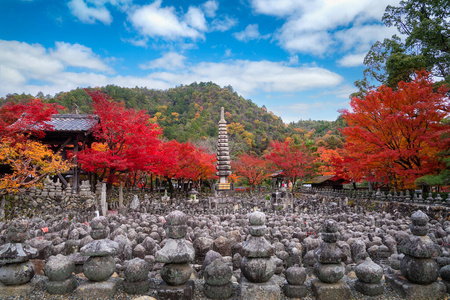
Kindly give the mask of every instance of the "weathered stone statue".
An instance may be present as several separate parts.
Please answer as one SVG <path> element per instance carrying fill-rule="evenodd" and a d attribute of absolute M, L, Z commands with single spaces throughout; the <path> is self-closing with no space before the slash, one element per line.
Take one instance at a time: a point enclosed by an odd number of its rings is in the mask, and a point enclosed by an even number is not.
<path fill-rule="evenodd" d="M 319 248 L 314 252 L 316 261 L 314 268 L 314 274 L 319 278 L 312 281 L 312 290 L 317 299 L 350 299 L 350 288 L 345 282 L 341 280 L 345 273 L 345 266 L 343 262 L 346 258 L 346 256 L 336 243 L 340 236 L 338 223 L 336 221 L 328 219 L 322 224 L 322 238 L 323 242 Z"/>
<path fill-rule="evenodd" d="M 34 264 L 28 260 L 36 255 L 37 255 L 37 249 L 24 245 L 23 243 L 27 238 L 28 222 L 22 219 L 18 219 L 10 223 L 8 230 L 7 237 L 8 243 L 0 247 L 0 263 L 4 264 L 0 269 L 0 295 L 5 296 L 25 296 L 33 291 L 35 284 L 36 283 L 30 282 L 35 274 L 35 269 Z"/>
<path fill-rule="evenodd" d="M 47 278 L 44 283 L 47 291 L 51 294 L 65 294 L 71 292 L 76 288 L 77 284 L 76 276 L 72 273 L 75 271 L 75 264 L 72 260 L 67 257 L 60 254 L 56 256 L 51 256 L 44 266 L 44 271 Z"/>
<path fill-rule="evenodd" d="M 266 230 L 266 217 L 264 213 L 260 212 L 254 212 L 249 215 L 249 232 L 251 236 L 247 241 L 243 243 L 242 248 L 244 256 L 241 263 L 241 270 L 243 277 L 241 281 L 241 299 L 279 299 L 281 295 L 279 286 L 271 279 L 274 274 L 276 267 L 275 263 L 272 258 L 274 252 L 274 248 L 264 237 Z"/>
<path fill-rule="evenodd" d="M 444 294 L 446 290 L 444 285 L 436 281 L 439 275 L 439 271 L 437 263 L 433 258 L 439 256 L 439 247 L 427 236 L 428 230 L 428 216 L 420 210 L 419 210 L 412 215 L 410 229 L 413 235 L 405 238 L 398 248 L 404 255 L 400 265 L 400 270 L 403 277 L 396 274 L 386 274 L 385 277 L 387 283 L 398 293 L 405 299 L 440 299 Z"/>
<path fill-rule="evenodd" d="M 365 261 L 357 266 L 355 270 L 356 275 L 358 279 L 355 284 L 355 289 L 361 293 L 365 295 L 371 296 L 375 296 L 383 294 L 384 290 L 384 285 L 380 282 L 383 275 L 383 271 L 382 267 L 375 263 L 368 257 Z"/>
<path fill-rule="evenodd" d="M 180 211 L 173 211 L 166 217 L 165 230 L 168 238 L 163 248 L 156 252 L 156 261 L 164 264 L 160 272 L 162 278 L 164 282 L 157 290 L 159 299 L 192 299 L 194 287 L 192 281 L 188 281 L 192 273 L 192 269 L 190 263 L 195 259 L 195 253 L 192 244 L 185 239 L 187 231 L 187 215 Z"/>
<path fill-rule="evenodd" d="M 233 292 L 233 285 L 230 280 L 232 276 L 232 271 L 228 265 L 220 258 L 210 263 L 205 269 L 204 272 L 205 283 L 204 288 L 204 293 L 208 298 L 215 299 L 226 299 L 230 298 Z"/>
<path fill-rule="evenodd" d="M 90 233 L 91 236 L 94 240 L 80 249 L 81 254 L 89 257 L 84 264 L 83 269 L 84 274 L 89 281 L 79 286 L 75 292 L 76 296 L 83 298 L 111 298 L 116 292 L 120 281 L 116 278 L 111 278 L 111 276 L 115 271 L 116 265 L 113 256 L 119 247 L 117 243 L 107 238 L 110 232 L 109 223 L 106 217 L 100 216 L 101 217 L 96 217 L 89 223 L 92 229 Z"/>
<path fill-rule="evenodd" d="M 295 266 L 288 268 L 285 273 L 287 282 L 283 287 L 283 291 L 286 296 L 290 298 L 300 298 L 305 297 L 307 293 L 307 289 L 304 283 L 306 279 L 306 272 L 305 268 L 300 267 L 296 264 Z"/>

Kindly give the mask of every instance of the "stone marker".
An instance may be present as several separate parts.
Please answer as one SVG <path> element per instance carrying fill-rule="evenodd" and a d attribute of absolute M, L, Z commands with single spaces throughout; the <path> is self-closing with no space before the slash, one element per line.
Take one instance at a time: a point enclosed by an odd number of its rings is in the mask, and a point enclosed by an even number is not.
<path fill-rule="evenodd" d="M 150 284 L 149 275 L 150 268 L 147 262 L 143 259 L 138 258 L 134 258 L 134 259 L 127 262 L 126 267 L 124 273 L 125 281 L 124 279 L 123 285 L 125 292 L 131 294 L 145 294 L 149 289 Z"/>
<path fill-rule="evenodd" d="M 106 217 L 100 216 L 101 217 L 96 217 L 89 223 L 92 229 L 90 233 L 91 236 L 94 240 L 81 248 L 80 251 L 82 255 L 89 257 L 84 264 L 83 269 L 84 275 L 90 280 L 80 285 L 75 291 L 75 296 L 82 298 L 111 298 L 116 293 L 120 280 L 117 278 L 111 278 L 111 276 L 114 272 L 116 267 L 115 261 L 113 257 L 119 247 L 117 243 L 107 238 L 110 230 L 108 226 L 109 223 Z"/>
<path fill-rule="evenodd" d="M 427 236 L 428 230 L 428 216 L 419 210 L 412 215 L 410 228 L 412 235 L 402 241 L 398 248 L 404 255 L 400 265 L 401 277 L 397 274 L 385 274 L 385 280 L 390 286 L 405 299 L 427 299 L 429 300 L 442 298 L 446 290 L 444 284 L 436 281 L 439 275 L 438 265 L 432 257 L 439 257 L 439 247 Z"/>
<path fill-rule="evenodd" d="M 281 299 L 281 294 L 279 285 L 272 279 L 276 266 L 272 258 L 274 252 L 274 248 L 264 237 L 266 230 L 266 217 L 264 213 L 260 212 L 254 212 L 249 215 L 249 232 L 251 236 L 247 241 L 243 243 L 242 250 L 244 256 L 241 263 L 241 270 L 243 277 L 241 280 L 241 299 L 249 300 L 258 299 Z"/>
<path fill-rule="evenodd" d="M 233 285 L 230 280 L 232 276 L 232 271 L 228 265 L 224 262 L 222 258 L 220 258 L 213 261 L 205 268 L 204 273 L 205 282 L 204 289 L 204 293 L 208 298 L 215 299 L 227 299 L 231 297 L 233 292 Z"/>
<path fill-rule="evenodd" d="M 156 252 L 155 261 L 164 264 L 160 272 L 161 277 L 164 281 L 157 289 L 158 299 L 192 299 L 193 295 L 194 285 L 192 281 L 188 281 L 192 273 L 190 262 L 194 261 L 195 253 L 192 244 L 185 239 L 187 228 L 186 224 L 187 220 L 187 215 L 180 211 L 172 211 L 166 218 L 165 226 L 167 237 L 166 243 L 162 249 Z"/>
<path fill-rule="evenodd" d="M 368 257 L 365 261 L 357 266 L 355 270 L 355 273 L 358 279 L 355 283 L 355 289 L 359 292 L 365 295 L 371 296 L 375 296 L 383 294 L 384 290 L 384 286 L 381 282 L 383 274 L 383 268 L 375 263 Z"/>
<path fill-rule="evenodd" d="M 4 264 L 0 269 L 0 296 L 25 296 L 31 293 L 35 286 L 36 282 L 31 281 L 35 274 L 35 268 L 33 264 L 29 259 L 37 255 L 37 249 L 27 246 L 23 244 L 27 237 L 28 221 L 21 219 L 11 222 L 8 228 L 7 238 L 8 243 L 0 247 L 0 263 Z"/>
<path fill-rule="evenodd" d="M 44 271 L 47 278 L 44 282 L 47 291 L 51 294 L 65 294 L 71 292 L 76 288 L 77 282 L 76 277 L 73 273 L 75 270 L 75 263 L 69 258 L 63 255 L 59 254 L 56 256 L 51 256 L 47 262 L 44 267 Z"/>
<path fill-rule="evenodd" d="M 339 231 L 339 226 L 336 221 L 328 219 L 322 224 L 322 238 L 323 242 L 319 248 L 314 253 L 316 261 L 314 268 L 314 273 L 318 278 L 313 280 L 311 284 L 313 292 L 317 299 L 344 300 L 350 299 L 350 287 L 345 282 L 341 280 L 345 272 L 345 266 L 342 261 L 346 260 L 346 256 L 338 246 L 336 243 L 340 236 Z"/>
<path fill-rule="evenodd" d="M 304 284 L 306 277 L 306 272 L 305 268 L 300 267 L 296 264 L 295 266 L 288 268 L 285 273 L 287 282 L 282 288 L 285 295 L 290 298 L 301 298 L 306 296 L 307 292 L 306 286 Z"/>

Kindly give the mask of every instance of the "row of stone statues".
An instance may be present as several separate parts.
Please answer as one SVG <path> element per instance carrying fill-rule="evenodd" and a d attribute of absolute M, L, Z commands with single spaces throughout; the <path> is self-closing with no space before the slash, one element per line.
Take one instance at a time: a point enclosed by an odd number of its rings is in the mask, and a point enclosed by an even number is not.
<path fill-rule="evenodd" d="M 83 273 L 88 280 L 78 284 L 74 274 L 75 266 L 73 261 L 62 255 L 53 256 L 48 259 L 44 267 L 46 278 L 44 284 L 49 294 L 64 294 L 73 292 L 75 297 L 84 298 L 112 298 L 122 280 L 112 276 L 116 268 L 114 257 L 119 245 L 108 238 L 110 231 L 106 217 L 95 217 L 90 223 L 92 241 L 80 249 L 81 254 L 88 257 L 83 266 Z M 412 215 L 410 229 L 412 234 L 399 245 L 399 250 L 404 254 L 399 271 L 391 270 L 385 274 L 385 280 L 396 292 L 406 299 L 438 299 L 446 293 L 446 286 L 450 286 L 450 265 L 441 269 L 440 273 L 436 261 L 432 258 L 439 256 L 439 249 L 427 235 L 429 218 L 420 210 Z M 172 211 L 165 219 L 165 228 L 167 239 L 162 249 L 156 252 L 156 262 L 164 264 L 159 272 L 163 281 L 156 291 L 159 299 L 193 299 L 195 284 L 190 280 L 192 272 L 191 265 L 195 257 L 195 252 L 191 243 L 185 239 L 187 232 L 187 215 L 180 211 Z M 240 282 L 240 299 L 282 299 L 279 285 L 273 276 L 277 265 L 274 255 L 274 247 L 265 239 L 266 229 L 266 215 L 260 211 L 249 214 L 249 239 L 242 244 L 243 256 L 240 266 L 243 277 Z M 337 244 L 340 237 L 338 222 L 329 218 L 322 223 L 322 244 L 315 251 L 314 278 L 311 282 L 312 293 L 319 299 L 351 299 L 350 286 L 344 280 L 346 255 Z M 34 287 L 34 265 L 28 260 L 36 254 L 36 249 L 23 245 L 27 235 L 27 221 L 17 220 L 11 223 L 8 229 L 8 243 L 0 247 L 0 295 L 12 295 L 19 285 L 30 294 Z M 205 281 L 203 292 L 206 297 L 213 299 L 226 299 L 233 296 L 232 271 L 219 254 L 205 257 L 203 274 Z M 355 289 L 364 295 L 375 296 L 384 294 L 384 286 L 381 281 L 383 274 L 383 269 L 368 257 L 356 266 L 355 273 L 358 279 L 355 283 Z M 136 258 L 127 262 L 124 272 L 123 288 L 128 294 L 146 294 L 150 289 L 149 267 L 146 261 L 140 258 Z M 306 297 L 306 270 L 297 264 L 285 270 L 286 282 L 281 290 L 287 297 L 296 298 Z M 440 274 L 444 283 L 436 282 Z"/>

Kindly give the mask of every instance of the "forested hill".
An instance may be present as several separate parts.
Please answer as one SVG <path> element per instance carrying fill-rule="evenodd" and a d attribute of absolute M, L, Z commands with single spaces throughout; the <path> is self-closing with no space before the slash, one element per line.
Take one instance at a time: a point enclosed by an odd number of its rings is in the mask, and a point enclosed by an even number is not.
<path fill-rule="evenodd" d="M 184 85 L 166 90 L 157 90 L 145 88 L 124 88 L 112 85 L 99 88 L 115 100 L 123 102 L 126 107 L 147 111 L 152 117 L 164 130 L 163 136 L 169 140 L 175 139 L 181 142 L 190 141 L 196 143 L 200 143 L 203 147 L 212 148 L 218 133 L 218 122 L 220 118 L 220 108 L 224 107 L 226 120 L 229 125 L 230 141 L 234 154 L 251 151 L 260 154 L 266 149 L 272 140 L 283 140 L 289 136 L 299 142 L 304 139 L 306 134 L 314 129 L 318 138 L 324 135 L 329 131 L 337 132 L 336 122 L 320 121 L 301 121 L 287 125 L 280 118 L 269 112 L 264 107 L 259 107 L 250 100 L 245 99 L 234 92 L 231 86 L 222 88 L 216 84 L 203 82 Z M 53 96 L 36 95 L 47 102 L 54 102 L 66 107 L 65 113 L 92 113 L 91 98 L 83 89 L 79 88 L 68 92 L 62 92 Z M 18 101 L 28 95 L 9 95 L 5 98 L 1 98 L 2 103 L 9 101 Z"/>

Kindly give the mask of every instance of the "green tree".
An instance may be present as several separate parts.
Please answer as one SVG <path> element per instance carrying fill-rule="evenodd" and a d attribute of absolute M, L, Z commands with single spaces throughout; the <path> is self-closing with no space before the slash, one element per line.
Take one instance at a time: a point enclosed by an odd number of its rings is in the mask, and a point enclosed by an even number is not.
<path fill-rule="evenodd" d="M 395 26 L 401 34 L 407 36 L 404 42 L 396 35 L 382 42 L 378 41 L 373 45 L 364 59 L 364 63 L 367 67 L 364 72 L 364 78 L 355 82 L 355 86 L 360 90 L 356 93 L 352 94 L 350 98 L 365 96 L 367 92 L 375 87 L 373 80 L 394 89 L 400 81 L 408 82 L 413 80 L 415 71 L 423 69 L 429 71 L 435 76 L 445 78 L 440 83 L 450 83 L 450 19 L 450 0 L 402 0 L 398 7 L 392 6 L 387 6 L 382 20 L 387 27 Z"/>

